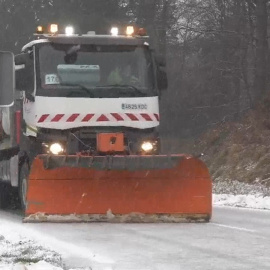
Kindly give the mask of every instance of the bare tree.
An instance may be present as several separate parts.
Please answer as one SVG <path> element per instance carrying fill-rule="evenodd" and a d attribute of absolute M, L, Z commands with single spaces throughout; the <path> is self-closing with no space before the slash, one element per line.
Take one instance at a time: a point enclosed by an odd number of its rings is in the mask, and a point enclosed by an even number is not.
<path fill-rule="evenodd" d="M 255 85 L 254 87 L 256 91 L 256 95 L 259 99 L 266 94 L 267 86 L 267 64 L 268 52 L 267 29 L 268 16 L 267 11 L 267 0 L 257 0 L 256 3 L 256 57 L 255 80 Z"/>

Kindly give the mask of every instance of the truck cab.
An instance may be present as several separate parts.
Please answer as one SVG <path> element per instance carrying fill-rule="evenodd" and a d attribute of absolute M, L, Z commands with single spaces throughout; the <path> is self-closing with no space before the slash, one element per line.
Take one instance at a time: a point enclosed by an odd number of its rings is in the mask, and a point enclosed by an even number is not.
<path fill-rule="evenodd" d="M 148 37 L 136 35 L 95 35 L 92 31 L 84 35 L 63 35 L 57 34 L 51 35 L 39 34 L 37 40 L 31 42 L 24 46 L 20 55 L 16 56 L 15 61 L 17 66 L 16 77 L 16 89 L 23 92 L 23 107 L 24 135 L 37 142 L 33 150 L 46 153 L 52 152 L 50 148 L 58 149 L 60 154 L 74 154 L 78 153 L 99 154 L 117 153 L 134 154 L 158 154 L 160 147 L 158 130 L 160 117 L 159 112 L 159 99 L 161 91 L 166 87 L 166 82 L 156 79 L 161 77 L 156 73 L 162 73 L 161 68 L 156 61 L 152 50 L 149 45 Z M 102 136 L 98 134 L 112 134 L 112 136 Z"/>
<path fill-rule="evenodd" d="M 80 155 L 84 156 L 109 155 L 154 155 L 160 152 L 159 125 L 160 121 L 159 108 L 159 101 L 162 91 L 167 88 L 167 80 L 163 62 L 158 60 L 149 44 L 149 40 L 144 31 L 129 26 L 126 32 L 118 35 L 118 29 L 112 28 L 111 35 L 96 35 L 93 31 L 86 34 L 75 34 L 70 32 L 70 27 L 66 28 L 66 32 L 60 33 L 57 25 L 50 25 L 49 32 L 45 33 L 42 27 L 38 27 L 34 40 L 25 45 L 19 55 L 3 54 L 3 57 L 13 58 L 2 62 L 3 68 L 0 75 L 2 82 L 0 95 L 7 95 L 7 84 L 14 93 L 14 99 L 11 104 L 2 104 L 0 127 L 0 182 L 9 185 L 19 188 L 22 198 L 25 191 L 22 182 L 22 174 L 26 179 L 32 163 L 37 155 Z M 15 85 L 11 87 L 11 80 L 15 80 Z M 4 83 L 8 77 L 10 82 Z M 10 68 L 8 73 L 6 66 Z M 15 78 L 10 75 L 14 73 Z"/>

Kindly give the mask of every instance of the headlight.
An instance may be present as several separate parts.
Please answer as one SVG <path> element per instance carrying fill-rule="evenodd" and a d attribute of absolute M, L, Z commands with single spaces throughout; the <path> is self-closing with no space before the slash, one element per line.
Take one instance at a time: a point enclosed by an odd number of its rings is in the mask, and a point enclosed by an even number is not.
<path fill-rule="evenodd" d="M 154 148 L 154 146 L 152 142 L 143 142 L 142 146 L 141 144 L 141 149 L 146 152 L 151 152 Z"/>
<path fill-rule="evenodd" d="M 59 143 L 54 143 L 50 145 L 49 150 L 52 154 L 57 155 L 61 154 L 65 151 L 64 150 L 63 146 Z"/>

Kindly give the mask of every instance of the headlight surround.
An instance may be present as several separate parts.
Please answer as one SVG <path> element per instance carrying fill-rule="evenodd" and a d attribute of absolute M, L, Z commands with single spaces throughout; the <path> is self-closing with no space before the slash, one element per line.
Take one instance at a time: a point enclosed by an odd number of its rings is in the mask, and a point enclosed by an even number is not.
<path fill-rule="evenodd" d="M 50 144 L 49 148 L 49 152 L 54 155 L 59 155 L 63 153 L 64 153 L 64 146 L 63 148 L 62 144 L 58 143 L 54 143 Z"/>

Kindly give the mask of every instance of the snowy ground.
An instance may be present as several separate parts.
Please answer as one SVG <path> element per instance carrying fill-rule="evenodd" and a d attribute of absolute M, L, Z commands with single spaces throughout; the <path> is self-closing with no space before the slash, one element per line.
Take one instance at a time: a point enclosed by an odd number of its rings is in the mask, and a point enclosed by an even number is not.
<path fill-rule="evenodd" d="M 82 224 L 22 224 L 20 216 L 0 211 L 0 233 L 5 236 L 0 245 L 2 254 L 8 253 L 12 259 L 3 258 L 0 253 L 0 258 L 6 260 L 1 265 L 0 270 L 58 270 L 63 269 L 67 270 L 72 268 L 94 270 L 161 270 L 165 269 L 174 270 L 217 270 L 252 270 L 256 269 L 265 270 L 270 270 L 270 259 L 269 255 L 270 245 L 270 233 L 269 229 L 270 223 L 270 211 L 254 210 L 232 207 L 213 207 L 213 217 L 210 223 L 204 224 L 107 224 L 100 223 Z M 19 240 L 27 251 L 21 253 L 37 254 L 49 261 L 50 265 L 42 261 L 29 267 L 18 263 L 15 267 L 16 258 L 21 258 L 22 254 L 16 253 L 20 245 Z M 63 257 L 59 261 L 59 255 L 51 250 L 55 250 Z M 24 258 L 21 262 L 26 263 L 28 259 Z M 27 249 L 33 247 L 34 253 Z"/>

